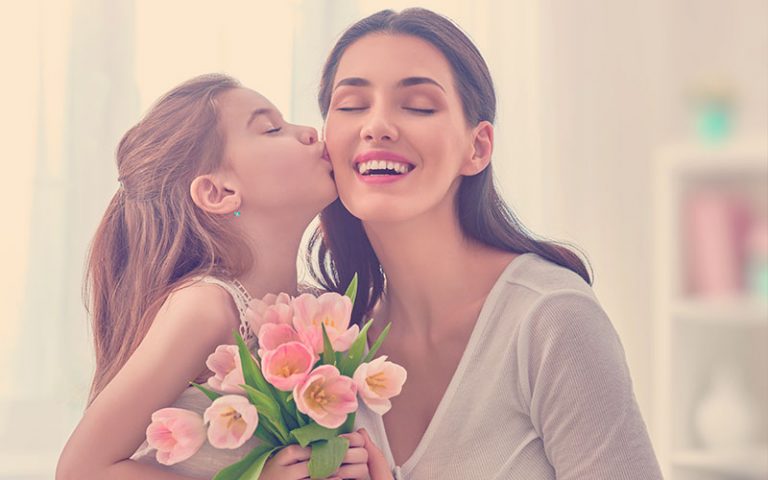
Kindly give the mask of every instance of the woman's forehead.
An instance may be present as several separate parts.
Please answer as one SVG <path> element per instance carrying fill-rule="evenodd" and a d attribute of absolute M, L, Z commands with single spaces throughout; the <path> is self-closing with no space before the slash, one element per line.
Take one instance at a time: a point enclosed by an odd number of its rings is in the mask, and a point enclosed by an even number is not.
<path fill-rule="evenodd" d="M 334 81 L 334 87 L 344 78 L 360 78 L 372 84 L 385 83 L 396 84 L 405 78 L 414 77 L 430 78 L 447 88 L 452 82 L 452 70 L 445 56 L 432 44 L 416 36 L 384 33 L 377 33 L 364 36 L 347 47 L 339 62 Z"/>

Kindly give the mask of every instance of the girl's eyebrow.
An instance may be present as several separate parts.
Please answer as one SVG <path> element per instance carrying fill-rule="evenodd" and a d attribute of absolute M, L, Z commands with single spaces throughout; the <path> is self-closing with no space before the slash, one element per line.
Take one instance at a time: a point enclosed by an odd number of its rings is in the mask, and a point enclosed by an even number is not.
<path fill-rule="evenodd" d="M 248 120 L 246 124 L 246 128 L 249 128 L 254 119 L 259 116 L 264 115 L 269 115 L 274 111 L 270 108 L 258 108 L 260 109 L 255 109 L 250 115 Z"/>
<path fill-rule="evenodd" d="M 443 86 L 433 79 L 428 77 L 408 77 L 399 81 L 395 88 L 402 88 L 419 85 L 426 84 L 434 85 L 441 89 L 445 93 L 445 89 Z M 371 86 L 371 82 L 369 80 L 359 77 L 349 77 L 341 80 L 334 86 L 334 90 L 341 86 L 351 86 L 366 87 Z"/>

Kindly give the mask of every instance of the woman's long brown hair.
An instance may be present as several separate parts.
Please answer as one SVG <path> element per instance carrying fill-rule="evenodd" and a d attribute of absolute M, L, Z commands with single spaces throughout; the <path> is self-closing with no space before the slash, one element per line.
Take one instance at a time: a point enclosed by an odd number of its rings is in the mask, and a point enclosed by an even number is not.
<path fill-rule="evenodd" d="M 178 86 L 158 100 L 141 121 L 124 135 L 117 150 L 117 167 L 121 186 L 111 200 L 91 244 L 84 287 L 84 293 L 91 318 L 95 349 L 96 367 L 90 394 L 89 404 L 122 367 L 144 338 L 158 309 L 173 290 L 194 276 L 209 274 L 234 277 L 251 264 L 252 259 L 246 245 L 227 225 L 232 219 L 208 214 L 195 206 L 189 192 L 192 180 L 197 176 L 214 171 L 223 161 L 225 137 L 218 127 L 216 95 L 241 86 L 235 79 L 223 75 L 211 74 L 194 78 Z"/>
<path fill-rule="evenodd" d="M 384 10 L 358 21 L 343 33 L 331 51 L 323 69 L 318 99 L 323 119 L 327 116 L 331 98 L 333 82 L 341 58 L 348 47 L 364 36 L 375 33 L 397 34 L 417 37 L 435 46 L 450 62 L 467 123 L 473 126 L 482 121 L 494 122 L 496 110 L 496 97 L 490 72 L 481 54 L 469 38 L 447 18 L 426 9 L 410 8 L 398 13 L 391 10 Z M 342 292 L 356 272 L 359 280 L 358 296 L 352 314 L 353 322 L 360 323 L 364 315 L 372 309 L 384 291 L 385 281 L 384 272 L 359 219 L 353 216 L 338 198 L 320 214 L 320 226 L 311 236 L 307 257 L 312 276 L 326 290 Z M 494 184 L 491 164 L 477 175 L 462 178 L 457 198 L 457 215 L 464 235 L 481 243 L 502 250 L 518 253 L 533 252 L 548 260 L 571 270 L 591 284 L 592 279 L 588 267 L 572 247 L 538 239 L 524 227 L 498 193 Z"/>

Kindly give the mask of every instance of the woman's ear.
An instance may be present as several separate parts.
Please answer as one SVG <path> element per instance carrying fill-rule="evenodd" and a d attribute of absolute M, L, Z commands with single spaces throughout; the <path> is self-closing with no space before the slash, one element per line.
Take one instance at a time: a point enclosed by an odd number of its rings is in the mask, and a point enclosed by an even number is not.
<path fill-rule="evenodd" d="M 196 177 L 192 182 L 190 188 L 190 193 L 195 205 L 208 213 L 226 215 L 231 214 L 239 210 L 241 203 L 241 196 L 238 191 L 228 188 L 224 185 L 220 178 L 214 175 L 209 174 Z"/>
<path fill-rule="evenodd" d="M 482 121 L 473 130 L 473 136 L 471 156 L 465 163 L 460 172 L 462 175 L 469 176 L 475 175 L 483 171 L 489 164 L 492 156 L 494 133 L 493 125 L 487 121 Z"/>

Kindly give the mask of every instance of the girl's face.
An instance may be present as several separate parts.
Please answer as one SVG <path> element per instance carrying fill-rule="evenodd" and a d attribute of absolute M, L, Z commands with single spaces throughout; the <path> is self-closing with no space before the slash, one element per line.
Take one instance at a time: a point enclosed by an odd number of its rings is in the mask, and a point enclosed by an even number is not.
<path fill-rule="evenodd" d="M 352 214 L 364 221 L 400 221 L 426 214 L 447 202 L 452 202 L 462 174 L 468 174 L 468 162 L 473 152 L 473 128 L 467 124 L 449 63 L 439 50 L 429 43 L 416 37 L 377 33 L 363 37 L 347 48 L 340 61 L 332 87 L 332 94 L 325 127 L 327 147 L 334 169 L 334 175 L 341 200 Z"/>
<path fill-rule="evenodd" d="M 324 152 L 324 146 L 314 128 L 287 123 L 274 105 L 257 92 L 243 87 L 223 92 L 218 98 L 220 124 L 225 136 L 225 155 L 224 168 L 228 170 L 234 183 L 241 193 L 241 209 L 246 213 L 249 209 L 272 212 L 285 212 L 290 215 L 305 213 L 313 216 L 338 197 L 331 173 L 332 167 Z"/>

